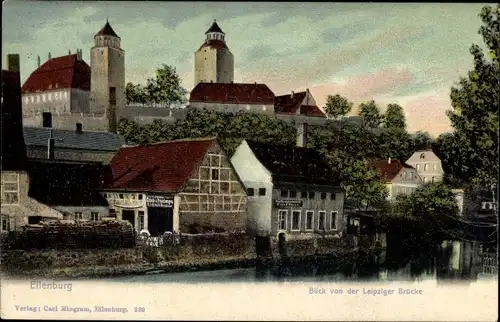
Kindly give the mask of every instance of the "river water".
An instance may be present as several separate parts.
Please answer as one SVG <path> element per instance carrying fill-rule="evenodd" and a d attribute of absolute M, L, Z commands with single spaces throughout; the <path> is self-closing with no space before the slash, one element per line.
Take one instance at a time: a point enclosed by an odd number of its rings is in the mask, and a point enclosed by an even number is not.
<path fill-rule="evenodd" d="M 221 283 L 257 282 L 340 282 L 407 281 L 422 281 L 426 280 L 445 281 L 456 281 L 469 282 L 482 279 L 495 279 L 497 274 L 483 274 L 483 269 L 480 262 L 475 254 L 469 254 L 469 259 L 464 261 L 463 257 L 459 260 L 453 250 L 447 249 L 433 255 L 424 252 L 419 254 L 414 253 L 407 256 L 393 255 L 383 252 L 369 256 L 363 255 L 356 258 L 347 260 L 331 259 L 321 261 L 283 264 L 272 267 L 264 266 L 259 266 L 251 268 L 227 269 L 208 271 L 194 271 L 178 273 L 162 273 L 126 276 L 122 276 L 100 279 L 102 281 L 126 283 L 202 283 L 206 282 Z M 460 266 L 463 262 L 476 262 L 474 265 Z"/>

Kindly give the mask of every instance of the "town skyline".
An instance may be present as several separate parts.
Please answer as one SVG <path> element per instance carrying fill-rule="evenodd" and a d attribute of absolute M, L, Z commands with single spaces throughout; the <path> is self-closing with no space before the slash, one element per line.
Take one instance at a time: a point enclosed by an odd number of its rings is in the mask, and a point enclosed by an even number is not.
<path fill-rule="evenodd" d="M 483 45 L 477 31 L 481 23 L 478 15 L 481 4 L 378 4 L 313 3 L 309 4 L 279 3 L 208 3 L 138 2 L 125 2 L 118 7 L 115 3 L 72 3 L 40 2 L 35 6 L 20 2 L 7 2 L 4 7 L 6 13 L 2 28 L 2 51 L 21 54 L 21 81 L 25 81 L 36 68 L 38 54 L 44 63 L 49 53 L 54 57 L 75 53 L 78 48 L 83 50 L 83 59 L 90 65 L 89 53 L 93 43 L 93 36 L 104 24 L 107 18 L 121 39 L 126 55 L 126 82 L 144 83 L 162 63 L 175 66 L 188 92 L 193 88 L 194 69 L 194 53 L 204 41 L 204 34 L 215 18 L 226 35 L 226 41 L 235 58 L 235 82 L 252 83 L 265 83 L 277 95 L 309 88 L 319 105 L 323 107 L 327 95 L 340 93 L 356 104 L 373 98 L 383 110 L 387 103 L 397 103 L 404 107 L 409 131 L 427 131 L 434 136 L 452 129 L 444 112 L 451 108 L 449 96 L 451 86 L 471 69 L 473 61 L 468 49 L 472 43 Z M 30 23 L 26 24 L 20 19 L 16 19 L 19 15 L 30 16 Z M 147 15 L 148 22 L 140 18 Z"/>

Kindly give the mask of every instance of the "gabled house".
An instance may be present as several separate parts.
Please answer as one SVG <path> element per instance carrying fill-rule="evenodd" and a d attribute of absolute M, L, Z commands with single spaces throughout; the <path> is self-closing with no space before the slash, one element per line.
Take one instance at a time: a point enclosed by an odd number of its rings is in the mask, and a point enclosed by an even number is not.
<path fill-rule="evenodd" d="M 388 160 L 378 160 L 371 163 L 372 167 L 378 171 L 389 192 L 388 196 L 388 200 L 393 200 L 397 195 L 404 194 L 411 194 L 424 183 L 418 174 L 415 168 L 403 162 L 389 158 Z"/>
<path fill-rule="evenodd" d="M 429 149 L 415 152 L 406 162 L 409 165 L 415 168 L 417 172 L 422 179 L 424 183 L 431 182 L 435 182 L 442 181 L 444 173 L 441 160 L 437 156 L 433 151 Z"/>
<path fill-rule="evenodd" d="M 249 83 L 217 83 L 198 83 L 190 93 L 189 104 L 189 108 L 194 108 L 205 109 L 229 113 L 235 113 L 243 111 L 274 115 L 274 93 L 265 84 Z"/>
<path fill-rule="evenodd" d="M 315 100 L 308 89 L 305 91 L 294 93 L 292 90 L 291 94 L 276 96 L 274 102 L 274 109 L 277 116 L 282 116 L 300 115 L 309 117 L 313 117 L 326 118 L 326 114 L 318 107 Z"/>
<path fill-rule="evenodd" d="M 7 57 L 8 63 L 8 70 L 2 70 L 2 91 L 1 114 L 1 153 L 0 157 L 1 163 L 1 206 L 0 231 L 18 230 L 22 226 L 29 223 L 33 218 L 52 219 L 62 219 L 63 215 L 56 210 L 47 206 L 28 196 L 30 181 L 27 170 L 27 160 L 26 149 L 23 136 L 21 91 L 19 65 L 19 55 L 10 53 Z"/>
<path fill-rule="evenodd" d="M 109 203 L 112 212 L 117 218 L 130 221 L 137 231 L 148 230 L 151 235 L 160 235 L 166 232 L 225 231 L 246 231 L 246 195 L 245 190 L 238 176 L 216 138 L 205 138 L 203 139 L 190 139 L 162 142 L 150 145 L 122 147 L 111 161 L 112 178 L 102 193 Z"/>
<path fill-rule="evenodd" d="M 246 188 L 248 196 L 248 234 L 261 237 L 313 238 L 319 234 L 329 234 L 341 236 L 343 228 L 343 207 L 345 192 L 341 186 L 338 178 L 334 176 L 327 163 L 317 151 L 308 148 L 243 141 L 236 150 L 231 161 Z"/>

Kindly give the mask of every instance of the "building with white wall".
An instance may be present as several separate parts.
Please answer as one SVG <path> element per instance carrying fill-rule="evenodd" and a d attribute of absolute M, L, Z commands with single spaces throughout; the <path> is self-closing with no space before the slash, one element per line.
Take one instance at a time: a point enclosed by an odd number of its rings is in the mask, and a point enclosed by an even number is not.
<path fill-rule="evenodd" d="M 437 156 L 432 150 L 423 150 L 415 152 L 415 153 L 405 162 L 415 168 L 417 172 L 422 179 L 424 183 L 435 182 L 442 181 L 444 174 L 441 161 Z"/>

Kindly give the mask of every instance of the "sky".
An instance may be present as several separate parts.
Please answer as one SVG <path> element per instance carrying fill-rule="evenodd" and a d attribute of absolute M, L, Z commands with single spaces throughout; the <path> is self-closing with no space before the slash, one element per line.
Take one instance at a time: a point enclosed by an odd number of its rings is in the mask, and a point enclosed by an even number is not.
<path fill-rule="evenodd" d="M 451 109 L 450 88 L 473 67 L 469 49 L 472 44 L 484 44 L 477 32 L 482 22 L 478 16 L 483 5 L 474 3 L 399 3 L 203 2 L 112 2 L 75 1 L 69 2 L 48 1 L 44 2 L 6 0 L 3 4 L 2 35 L 2 53 L 20 53 L 22 82 L 37 68 L 37 55 L 41 56 L 42 63 L 47 60 L 49 51 L 53 57 L 75 53 L 78 48 L 83 50 L 83 58 L 90 66 L 90 49 L 93 45 L 93 36 L 105 23 L 107 18 L 120 39 L 126 56 L 126 82 L 145 83 L 147 78 L 153 77 L 155 69 L 163 64 L 174 66 L 182 80 L 182 84 L 188 91 L 192 89 L 194 80 L 194 53 L 204 41 L 206 32 L 215 18 L 226 35 L 226 42 L 235 58 L 235 82 L 250 83 L 266 83 L 276 96 L 309 88 L 321 108 L 329 94 L 341 94 L 356 104 L 374 99 L 383 112 L 389 103 L 397 103 L 404 107 L 409 131 L 427 131 L 434 136 L 451 130 L 445 111 Z"/>

